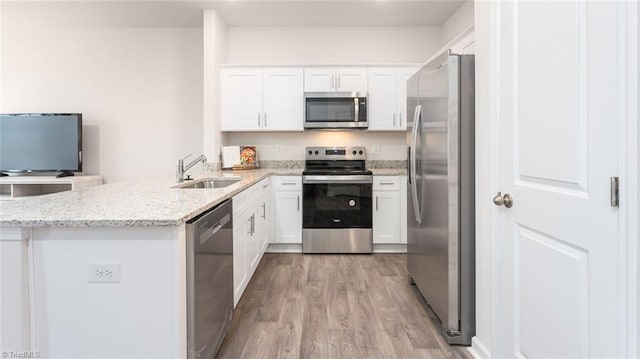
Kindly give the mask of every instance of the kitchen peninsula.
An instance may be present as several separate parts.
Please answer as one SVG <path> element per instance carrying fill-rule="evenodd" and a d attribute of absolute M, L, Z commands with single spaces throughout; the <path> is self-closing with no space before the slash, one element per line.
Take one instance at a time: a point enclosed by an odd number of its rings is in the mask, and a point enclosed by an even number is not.
<path fill-rule="evenodd" d="M 183 357 L 187 351 L 186 282 L 186 222 L 230 198 L 234 198 L 234 210 L 238 196 L 246 196 L 242 205 L 259 207 L 258 192 L 250 192 L 275 176 L 300 176 L 303 169 L 262 169 L 247 171 L 209 173 L 208 177 L 241 180 L 226 187 L 214 189 L 181 189 L 170 179 L 162 179 L 115 183 L 83 189 L 0 203 L 0 284 L 3 295 L 0 311 L 3 327 L 0 338 L 3 347 L 21 351 L 39 352 L 43 357 L 88 357 L 97 352 L 106 357 Z M 111 283 L 91 281 L 91 268 L 103 264 L 118 268 Z M 374 175 L 405 176 L 405 169 L 373 169 Z M 245 288 L 253 272 L 248 270 Z M 257 253 L 259 262 L 265 247 Z M 234 226 L 234 252 L 236 246 Z M 234 217 L 234 225 L 240 221 Z"/>

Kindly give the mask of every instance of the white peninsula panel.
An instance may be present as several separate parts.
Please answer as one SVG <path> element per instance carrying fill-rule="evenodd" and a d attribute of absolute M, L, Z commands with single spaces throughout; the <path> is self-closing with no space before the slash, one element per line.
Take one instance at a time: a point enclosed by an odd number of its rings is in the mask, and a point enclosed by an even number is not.
<path fill-rule="evenodd" d="M 33 248 L 33 340 L 35 347 L 31 349 L 40 352 L 44 358 L 177 358 L 186 356 L 186 304 L 185 241 L 184 226 L 171 227 L 97 228 L 33 228 L 32 244 Z M 120 266 L 120 277 L 118 282 L 91 283 L 90 270 L 93 265 L 106 263 Z"/>

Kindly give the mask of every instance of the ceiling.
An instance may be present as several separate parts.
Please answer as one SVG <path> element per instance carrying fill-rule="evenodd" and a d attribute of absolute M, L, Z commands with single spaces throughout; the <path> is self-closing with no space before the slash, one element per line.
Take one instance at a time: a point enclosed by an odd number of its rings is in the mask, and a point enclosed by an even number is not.
<path fill-rule="evenodd" d="M 179 0 L 148 0 L 144 1 L 118 0 L 107 1 L 95 0 L 60 1 L 55 0 L 3 0 L 1 5 L 5 15 L 26 12 L 37 17 L 39 12 L 43 18 L 67 19 L 76 26 L 120 26 L 143 27 L 202 27 L 202 9 L 215 9 L 226 24 L 231 27 L 236 26 L 440 26 L 463 4 L 465 0 L 351 0 L 347 1 L 327 0 L 287 0 L 283 1 L 255 0 L 219 0 L 201 1 Z"/>

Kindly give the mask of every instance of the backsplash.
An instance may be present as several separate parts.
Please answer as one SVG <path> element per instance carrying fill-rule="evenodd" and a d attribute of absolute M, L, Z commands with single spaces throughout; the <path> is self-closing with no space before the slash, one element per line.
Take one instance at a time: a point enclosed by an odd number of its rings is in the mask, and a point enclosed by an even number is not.
<path fill-rule="evenodd" d="M 295 169 L 304 168 L 304 161 L 300 160 L 261 160 L 259 163 L 260 168 L 266 168 Z M 407 162 L 404 160 L 366 160 L 366 167 L 370 169 L 403 169 L 407 167 Z M 202 170 L 206 173 L 221 170 L 221 162 L 205 162 Z"/>
<path fill-rule="evenodd" d="M 256 146 L 259 161 L 305 161 L 305 146 L 367 146 L 367 159 L 373 161 L 406 161 L 406 132 L 371 132 L 355 131 L 312 131 L 288 133 L 228 133 L 225 145 L 247 145 Z"/>
<path fill-rule="evenodd" d="M 259 162 L 260 168 L 284 168 L 288 169 L 293 168 L 304 168 L 304 161 L 296 160 L 260 160 Z"/>
<path fill-rule="evenodd" d="M 366 160 L 366 167 L 370 169 L 405 169 L 407 166 L 407 160 Z"/>

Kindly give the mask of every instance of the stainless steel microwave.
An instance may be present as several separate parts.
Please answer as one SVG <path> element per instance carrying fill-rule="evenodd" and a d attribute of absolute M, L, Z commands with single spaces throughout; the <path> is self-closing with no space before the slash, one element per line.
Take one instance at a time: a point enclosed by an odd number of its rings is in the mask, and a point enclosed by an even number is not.
<path fill-rule="evenodd" d="M 367 113 L 367 98 L 365 94 L 354 92 L 305 92 L 304 97 L 305 104 L 304 125 L 304 129 L 364 129 L 368 128 Z"/>

